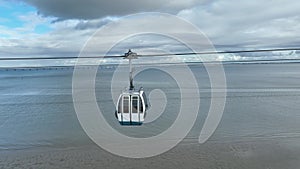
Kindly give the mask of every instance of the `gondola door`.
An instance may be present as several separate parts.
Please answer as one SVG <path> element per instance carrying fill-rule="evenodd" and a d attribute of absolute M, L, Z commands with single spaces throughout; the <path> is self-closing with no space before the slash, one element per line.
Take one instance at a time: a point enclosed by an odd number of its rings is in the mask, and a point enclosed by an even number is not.
<path fill-rule="evenodd" d="M 131 110 L 130 106 L 131 108 L 130 103 L 130 95 L 123 95 L 122 98 L 122 118 L 121 122 L 124 123 L 129 123 L 131 120 Z"/>
<path fill-rule="evenodd" d="M 131 123 L 137 124 L 140 123 L 139 108 L 140 104 L 139 106 L 139 95 L 132 95 L 131 98 Z"/>

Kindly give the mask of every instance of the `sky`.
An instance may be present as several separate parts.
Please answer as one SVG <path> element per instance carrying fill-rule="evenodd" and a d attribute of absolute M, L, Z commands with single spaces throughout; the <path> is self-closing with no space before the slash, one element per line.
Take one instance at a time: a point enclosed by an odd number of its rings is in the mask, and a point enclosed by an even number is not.
<path fill-rule="evenodd" d="M 218 50 L 235 50 L 296 47 L 300 46 L 300 1 L 292 0 L 247 1 L 233 0 L 147 0 L 140 1 L 130 0 L 28 0 L 0 0 L 0 57 L 18 57 L 59 56 L 77 56 L 85 43 L 93 34 L 95 31 L 108 23 L 116 21 L 127 15 L 143 12 L 159 12 L 171 14 L 177 16 L 190 22 L 200 29 L 211 41 Z M 149 37 L 140 37 L 146 47 L 153 48 L 163 46 L 168 42 Z M 259 54 L 264 57 L 271 57 L 275 58 L 286 57 L 296 58 L 299 55 L 294 51 L 286 52 Z M 242 56 L 232 55 L 219 57 L 222 59 L 240 59 Z M 134 47 L 142 48 L 143 46 L 135 44 L 132 42 L 124 46 L 124 49 Z M 255 54 L 250 54 L 249 58 L 257 56 Z"/>

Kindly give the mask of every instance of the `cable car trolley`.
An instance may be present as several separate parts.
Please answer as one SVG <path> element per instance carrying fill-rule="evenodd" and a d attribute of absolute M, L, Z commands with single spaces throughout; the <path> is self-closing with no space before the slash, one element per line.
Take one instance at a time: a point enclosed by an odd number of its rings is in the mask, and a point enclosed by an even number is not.
<path fill-rule="evenodd" d="M 132 59 L 137 59 L 137 54 L 130 50 L 126 53 L 125 54 L 124 59 L 128 59 L 129 61 L 129 81 L 130 85 L 128 90 L 124 90 L 120 95 L 117 102 L 115 114 L 116 118 L 117 118 L 121 125 L 140 125 L 143 123 L 146 116 L 146 112 L 148 108 L 148 103 L 146 95 L 142 87 L 138 90 L 135 90 L 133 83 L 133 78 Z"/>

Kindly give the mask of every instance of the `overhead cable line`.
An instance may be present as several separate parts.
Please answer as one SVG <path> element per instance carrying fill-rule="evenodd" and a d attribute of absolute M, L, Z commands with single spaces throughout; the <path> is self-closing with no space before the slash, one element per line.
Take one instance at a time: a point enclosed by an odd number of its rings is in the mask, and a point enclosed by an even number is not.
<path fill-rule="evenodd" d="M 161 54 L 163 53 L 154 54 L 136 55 L 139 57 L 154 57 L 173 56 L 179 56 L 198 55 L 207 55 L 226 54 L 246 53 L 250 53 L 269 52 L 290 51 L 299 51 L 300 49 L 300 47 L 296 47 L 298 48 L 279 48 L 267 49 L 249 50 L 245 50 L 225 51 L 218 51 L 198 52 L 193 52 L 179 53 L 175 53 L 165 54 L 167 53 Z M 62 60 L 75 59 L 79 59 L 79 57 L 7 57 L 5 58 L 0 58 L 0 61 L 9 61 L 28 60 Z M 126 56 L 124 55 L 120 55 L 112 56 L 114 55 L 111 55 L 107 56 L 94 56 L 80 57 L 80 59 L 96 59 L 115 58 L 123 58 Z"/>

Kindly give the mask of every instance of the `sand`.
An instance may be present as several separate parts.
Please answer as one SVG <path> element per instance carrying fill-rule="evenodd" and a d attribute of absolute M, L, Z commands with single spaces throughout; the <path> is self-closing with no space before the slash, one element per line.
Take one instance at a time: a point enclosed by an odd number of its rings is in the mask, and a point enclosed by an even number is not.
<path fill-rule="evenodd" d="M 126 168 L 130 169 L 139 168 L 162 168 L 166 169 L 170 168 L 195 168 L 204 169 L 208 168 L 225 169 L 255 169 L 297 169 L 300 165 L 300 153 L 299 148 L 296 152 L 293 147 L 289 147 L 288 143 L 294 139 L 286 138 L 284 139 L 253 141 L 241 141 L 226 143 L 210 141 L 204 144 L 197 144 L 196 142 L 185 141 L 181 143 L 176 147 L 165 153 L 158 156 L 141 159 L 130 159 L 114 155 L 103 150 L 96 145 L 92 145 L 84 147 L 77 147 L 65 149 L 46 148 L 42 148 L 34 150 L 24 150 L 2 151 L 0 158 L 0 165 L 2 169 L 17 168 L 39 168 L 47 169 L 76 168 L 80 169 L 91 168 Z"/>

